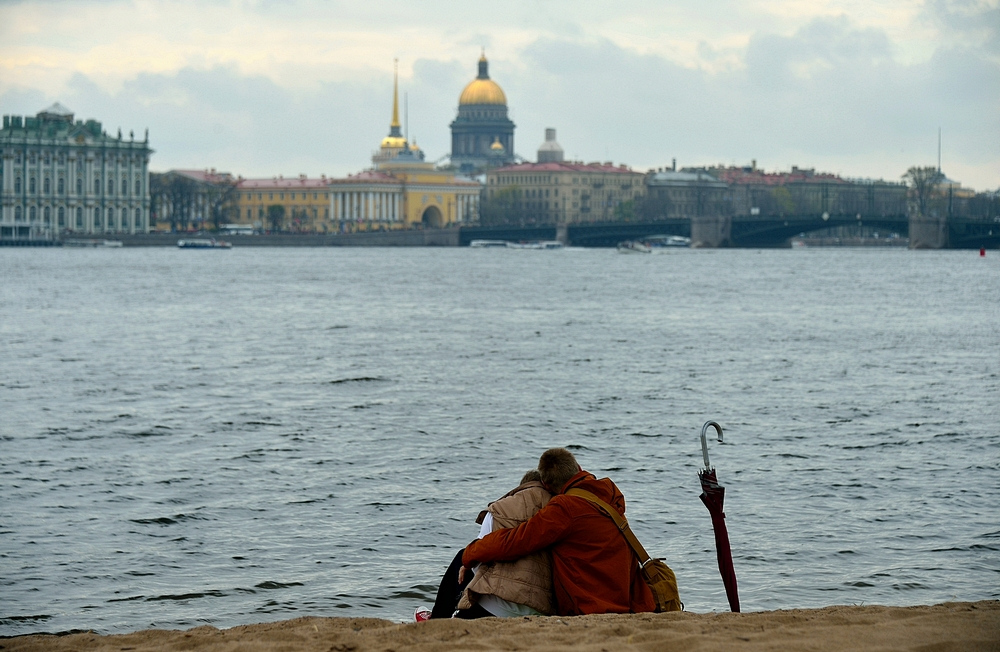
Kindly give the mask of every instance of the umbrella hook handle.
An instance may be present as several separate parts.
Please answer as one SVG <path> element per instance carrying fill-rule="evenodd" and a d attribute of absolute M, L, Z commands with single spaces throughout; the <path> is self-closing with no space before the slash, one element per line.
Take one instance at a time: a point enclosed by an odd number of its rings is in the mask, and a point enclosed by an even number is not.
<path fill-rule="evenodd" d="M 706 434 L 709 428 L 710 427 L 714 427 L 718 434 L 718 441 L 723 443 L 723 430 L 720 424 L 715 421 L 709 420 L 703 426 L 701 432 L 701 442 L 705 467 L 706 472 L 711 469 L 708 451 L 707 440 Z"/>

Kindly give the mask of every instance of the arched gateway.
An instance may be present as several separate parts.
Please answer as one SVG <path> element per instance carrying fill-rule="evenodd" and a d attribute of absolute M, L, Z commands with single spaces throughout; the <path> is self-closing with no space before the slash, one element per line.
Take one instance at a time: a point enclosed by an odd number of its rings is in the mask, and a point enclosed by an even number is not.
<path fill-rule="evenodd" d="M 428 228 L 440 228 L 444 225 L 442 213 L 438 207 L 431 205 L 422 213 L 421 221 L 424 226 Z"/>

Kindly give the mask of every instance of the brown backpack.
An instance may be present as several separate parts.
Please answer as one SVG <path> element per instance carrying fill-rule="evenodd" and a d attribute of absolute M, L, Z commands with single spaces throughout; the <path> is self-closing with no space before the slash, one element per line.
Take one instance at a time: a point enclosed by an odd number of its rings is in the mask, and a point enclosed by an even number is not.
<path fill-rule="evenodd" d="M 590 492 L 577 488 L 571 488 L 564 493 L 585 499 L 614 521 L 639 560 L 639 566 L 644 580 L 652 592 L 658 613 L 683 610 L 683 605 L 680 601 L 675 575 L 671 568 L 660 559 L 651 558 L 631 530 L 626 519 L 620 515 L 616 509 Z"/>

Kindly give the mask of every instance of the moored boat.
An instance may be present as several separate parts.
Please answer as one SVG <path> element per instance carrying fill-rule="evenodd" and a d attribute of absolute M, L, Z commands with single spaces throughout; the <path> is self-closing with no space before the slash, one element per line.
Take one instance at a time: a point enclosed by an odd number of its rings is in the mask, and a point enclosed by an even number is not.
<path fill-rule="evenodd" d="M 232 245 L 230 242 L 213 239 L 182 239 L 177 242 L 177 247 L 184 249 L 231 249 Z"/>

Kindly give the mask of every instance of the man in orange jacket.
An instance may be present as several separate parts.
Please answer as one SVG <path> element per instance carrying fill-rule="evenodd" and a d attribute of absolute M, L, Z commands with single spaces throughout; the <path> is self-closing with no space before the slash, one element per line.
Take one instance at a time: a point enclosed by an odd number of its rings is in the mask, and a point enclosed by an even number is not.
<path fill-rule="evenodd" d="M 478 563 L 513 560 L 544 549 L 551 550 L 553 582 L 557 614 L 564 615 L 652 612 L 655 608 L 654 597 L 639 572 L 637 558 L 614 522 L 585 499 L 564 494 L 571 487 L 585 489 L 611 505 L 624 516 L 625 498 L 610 478 L 598 479 L 592 474 L 582 470 L 572 454 L 567 449 L 557 448 L 542 453 L 538 468 L 543 484 L 554 495 L 546 506 L 527 521 L 514 528 L 496 531 L 466 547 L 462 560 L 463 566 L 470 567 Z"/>

